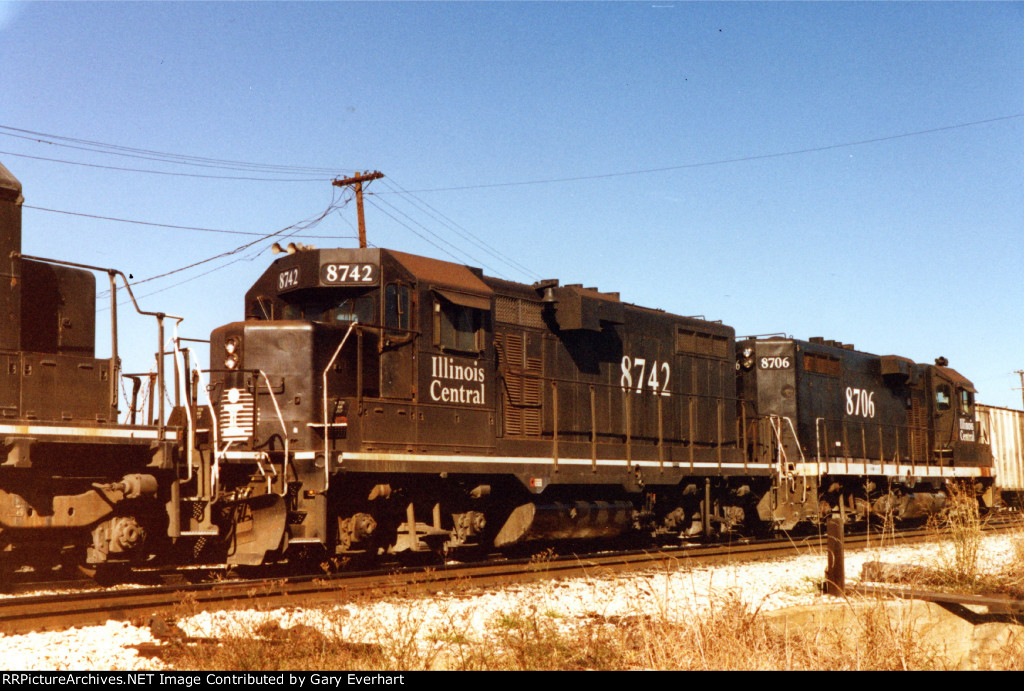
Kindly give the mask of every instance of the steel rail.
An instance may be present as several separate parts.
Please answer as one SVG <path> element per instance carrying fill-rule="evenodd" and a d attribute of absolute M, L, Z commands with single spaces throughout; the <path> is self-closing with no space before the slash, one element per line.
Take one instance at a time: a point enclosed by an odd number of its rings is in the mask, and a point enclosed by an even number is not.
<path fill-rule="evenodd" d="M 0 598 L 0 633 L 11 635 L 43 630 L 60 630 L 79 626 L 100 625 L 109 620 L 125 620 L 144 626 L 155 618 L 181 618 L 202 611 L 218 610 L 336 605 L 359 598 L 422 595 L 543 580 L 599 576 L 623 571 L 670 570 L 740 561 L 754 561 L 810 554 L 822 557 L 823 574 L 826 556 L 825 535 L 813 535 L 800 538 L 601 554 L 548 556 L 463 564 L 439 564 L 431 567 L 401 568 L 384 571 L 281 577 L 69 593 Z M 930 529 L 885 535 L 875 534 L 845 536 L 847 550 L 895 546 L 943 539 Z"/>

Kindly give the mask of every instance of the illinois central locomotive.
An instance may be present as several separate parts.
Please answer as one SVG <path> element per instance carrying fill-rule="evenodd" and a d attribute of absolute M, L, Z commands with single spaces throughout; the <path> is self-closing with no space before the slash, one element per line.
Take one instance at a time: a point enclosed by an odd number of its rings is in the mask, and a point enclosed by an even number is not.
<path fill-rule="evenodd" d="M 485 276 L 477 269 L 384 249 L 300 249 L 274 262 L 245 295 L 245 320 L 216 329 L 211 340 L 211 389 L 218 430 L 214 443 L 222 490 L 241 504 L 221 531 L 236 534 L 227 560 L 255 564 L 290 550 L 314 548 L 332 555 L 470 548 L 510 548 L 543 540 L 609 539 L 638 534 L 660 539 L 796 527 L 840 512 L 853 521 L 884 515 L 910 519 L 941 508 L 946 482 L 962 479 L 981 495 L 991 485 L 991 453 L 974 437 L 973 386 L 944 363 L 923 366 L 897 356 L 875 356 L 818 339 L 807 342 L 777 337 L 736 341 L 732 327 L 623 303 L 617 294 L 547 280 L 528 286 Z"/>
<path fill-rule="evenodd" d="M 902 356 L 877 356 L 855 351 L 853 346 L 817 338 L 805 342 L 779 336 L 738 342 L 738 388 L 740 397 L 754 409 L 759 442 L 750 451 L 757 457 L 774 464 L 777 481 L 770 494 L 772 512 L 761 511 L 788 528 L 803 520 L 818 520 L 838 510 L 854 516 L 887 515 L 897 519 L 920 518 L 942 509 L 945 500 L 944 483 L 956 479 L 971 479 L 971 486 L 990 503 L 996 501 L 990 492 L 993 454 L 976 434 L 974 386 L 940 357 L 934 365 L 920 365 Z M 805 497 L 818 496 L 817 505 Z"/>
<path fill-rule="evenodd" d="M 550 280 L 527 285 L 486 276 L 478 269 L 391 250 L 295 248 L 272 264 L 245 294 L 242 319 L 213 330 L 207 370 L 196 369 L 197 356 L 175 338 L 165 354 L 164 313 L 146 313 L 158 323 L 158 353 L 150 399 L 160 406 L 134 425 L 135 396 L 129 422 L 119 422 L 120 361 L 117 350 L 117 271 L 21 255 L 21 184 L 0 166 L 0 245 L 5 261 L 0 289 L 0 356 L 7 365 L 0 400 L 0 570 L 68 563 L 97 568 L 118 564 L 197 563 L 248 565 L 313 560 L 317 565 L 390 553 L 430 554 L 531 549 L 542 543 L 595 544 L 642 540 L 645 544 L 792 529 L 838 515 L 850 522 L 888 518 L 911 520 L 942 508 L 947 484 L 956 482 L 990 502 L 992 453 L 975 426 L 974 387 L 943 360 L 926 366 L 901 357 L 871 355 L 831 341 L 767 337 L 739 339 L 728 325 L 623 303 L 616 293 Z M 95 354 L 95 270 L 110 276 L 113 353 L 106 359 Z M 170 416 L 164 414 L 164 365 L 171 356 L 177 398 Z"/>

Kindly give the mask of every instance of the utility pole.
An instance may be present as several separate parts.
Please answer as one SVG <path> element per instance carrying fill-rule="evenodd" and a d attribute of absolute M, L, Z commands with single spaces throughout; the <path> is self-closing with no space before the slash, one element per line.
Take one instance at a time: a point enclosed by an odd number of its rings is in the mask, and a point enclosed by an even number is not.
<path fill-rule="evenodd" d="M 1024 400 L 1024 370 L 1018 370 L 1014 372 L 1019 375 L 1021 379 L 1021 386 L 1022 396 L 1022 400 Z"/>
<path fill-rule="evenodd" d="M 362 183 L 379 179 L 385 176 L 377 170 L 373 172 L 366 172 L 343 179 L 337 179 L 332 182 L 332 186 L 345 187 L 347 186 L 354 187 L 357 205 L 358 228 L 359 238 L 359 248 L 367 248 L 363 204 L 363 190 Z"/>

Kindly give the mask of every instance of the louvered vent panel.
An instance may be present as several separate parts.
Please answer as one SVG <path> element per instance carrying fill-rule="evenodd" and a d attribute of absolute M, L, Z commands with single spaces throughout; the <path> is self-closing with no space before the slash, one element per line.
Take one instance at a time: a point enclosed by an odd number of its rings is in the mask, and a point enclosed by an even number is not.
<path fill-rule="evenodd" d="M 528 358 L 528 363 L 526 374 L 523 378 L 523 404 L 537 406 L 541 405 L 541 360 L 538 358 Z"/>
<path fill-rule="evenodd" d="M 529 408 L 523 410 L 523 434 L 527 436 L 541 436 L 541 408 Z"/>
<path fill-rule="evenodd" d="M 542 359 L 525 357 L 525 334 L 512 334 L 495 334 L 495 344 L 499 351 L 503 373 L 503 411 L 504 433 L 508 436 L 540 436 L 542 424 L 541 406 L 542 402 Z"/>
<path fill-rule="evenodd" d="M 520 334 L 509 334 L 505 345 L 506 353 L 506 367 L 514 371 L 518 371 L 522 369 L 524 360 L 523 357 L 524 353 L 523 340 Z"/>
<path fill-rule="evenodd" d="M 908 422 L 911 429 L 909 433 L 912 437 L 911 448 L 911 460 L 917 462 L 929 462 L 928 448 L 927 415 L 922 394 L 915 391 L 911 397 L 911 407 L 908 413 Z"/>

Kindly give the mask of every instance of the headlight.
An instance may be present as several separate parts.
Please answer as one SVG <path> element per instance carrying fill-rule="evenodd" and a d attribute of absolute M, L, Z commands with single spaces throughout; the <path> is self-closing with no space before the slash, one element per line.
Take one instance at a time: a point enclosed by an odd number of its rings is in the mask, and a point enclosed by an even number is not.
<path fill-rule="evenodd" d="M 225 355 L 224 364 L 227 369 L 233 369 L 237 367 L 239 363 L 241 355 L 241 347 L 240 340 L 235 337 L 230 337 L 225 340 L 224 345 Z"/>

